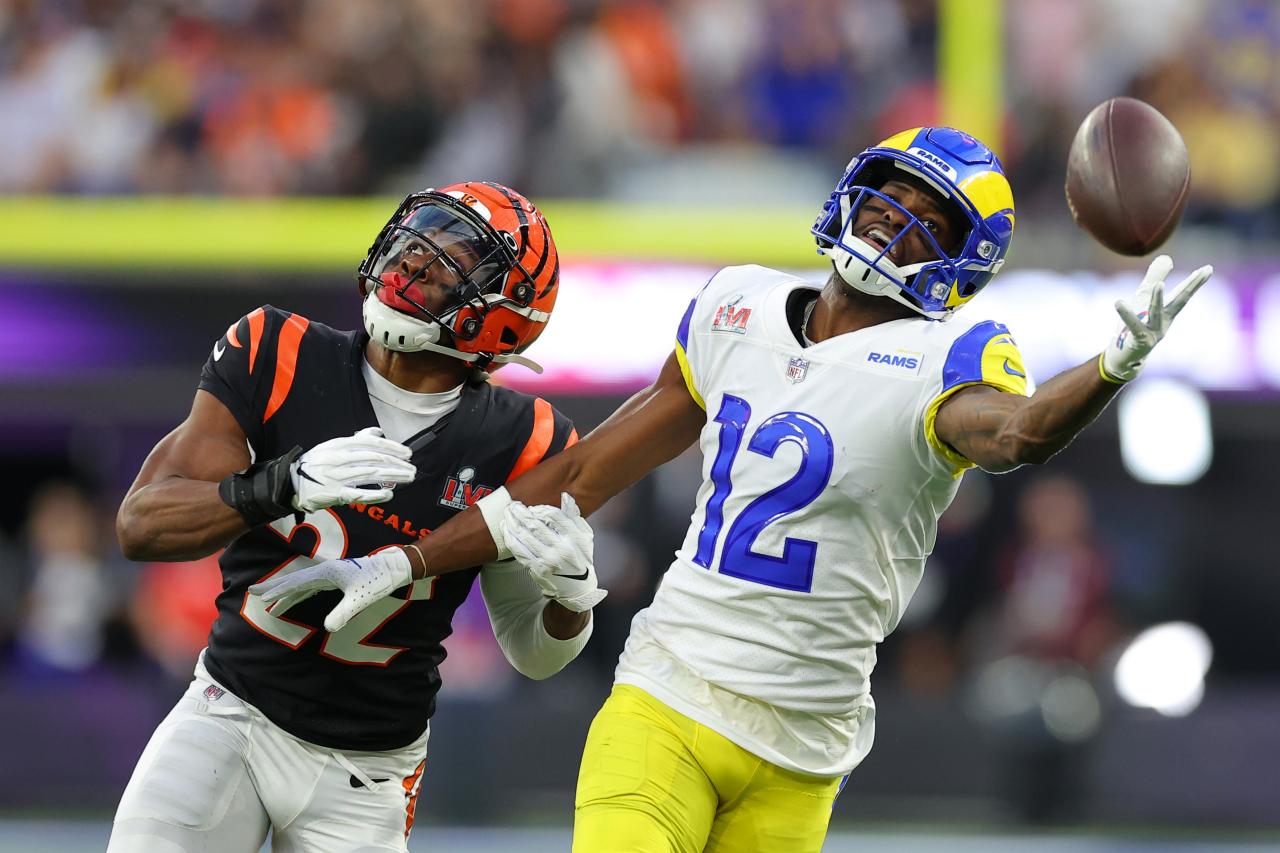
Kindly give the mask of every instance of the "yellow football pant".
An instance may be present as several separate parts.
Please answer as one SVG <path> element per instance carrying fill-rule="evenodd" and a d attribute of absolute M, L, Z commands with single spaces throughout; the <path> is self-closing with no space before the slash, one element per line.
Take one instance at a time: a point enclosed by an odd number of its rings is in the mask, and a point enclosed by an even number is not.
<path fill-rule="evenodd" d="M 841 780 L 797 773 L 763 760 L 708 728 L 680 714 L 639 688 L 617 684 L 590 727 L 578 780 L 573 846 L 574 853 L 801 853 L 820 851 Z"/>

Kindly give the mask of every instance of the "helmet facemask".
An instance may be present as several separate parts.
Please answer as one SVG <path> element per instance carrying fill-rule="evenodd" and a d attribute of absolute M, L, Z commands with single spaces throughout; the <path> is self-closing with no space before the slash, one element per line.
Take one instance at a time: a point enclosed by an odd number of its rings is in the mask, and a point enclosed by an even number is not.
<path fill-rule="evenodd" d="M 821 253 L 831 258 L 835 270 L 847 285 L 868 294 L 886 296 L 931 319 L 949 319 L 955 308 L 967 301 L 1003 263 L 996 239 L 964 193 L 943 176 L 932 174 L 931 164 L 907 153 L 886 149 L 871 149 L 857 157 L 825 205 L 813 229 Z M 908 208 L 882 191 L 886 184 L 896 180 L 924 189 L 940 201 L 953 234 L 948 247 L 943 247 L 928 226 Z M 894 208 L 903 222 L 895 233 L 886 233 L 887 241 L 866 240 L 867 222 L 858 227 L 858 212 L 870 201 Z M 894 258 L 917 237 L 925 248 L 924 257 L 902 265 Z"/>
<path fill-rule="evenodd" d="M 384 318 L 384 329 L 391 316 L 368 303 L 371 299 L 402 315 L 410 327 L 419 327 L 412 335 L 377 336 L 389 348 L 412 352 L 416 343 L 450 343 L 455 339 L 473 338 L 494 302 L 485 296 L 501 289 L 507 273 L 515 266 L 514 250 L 497 231 L 452 197 L 434 193 L 409 197 L 382 231 L 358 273 L 368 310 Z M 466 317 L 459 323 L 459 316 L 466 308 Z"/>
<path fill-rule="evenodd" d="M 869 294 L 887 296 L 929 317 L 928 302 L 946 299 L 950 283 L 956 279 L 958 272 L 957 258 L 939 243 L 938 238 L 922 219 L 883 190 L 886 184 L 895 180 L 910 184 L 935 196 L 946 210 L 944 215 L 952 224 L 952 246 L 963 246 L 972 226 L 959 204 L 940 186 L 915 170 L 893 161 L 870 161 L 849 177 L 848 182 L 828 202 L 818 223 L 829 244 L 823 252 L 831 257 L 836 271 L 850 287 Z M 897 210 L 902 221 L 900 226 L 887 221 L 858 224 L 859 214 L 869 202 Z M 924 246 L 923 256 L 904 264 L 897 259 L 917 241 Z M 863 235 L 870 230 L 879 232 L 878 239 Z"/>
<path fill-rule="evenodd" d="M 514 361 L 541 373 L 541 367 L 520 354 L 544 329 L 556 299 L 559 263 L 546 221 L 529 201 L 511 189 L 489 182 L 465 182 L 409 195 L 385 225 L 359 268 L 358 278 L 364 299 L 364 325 L 372 340 L 397 352 L 433 351 L 463 360 L 481 369 Z"/>

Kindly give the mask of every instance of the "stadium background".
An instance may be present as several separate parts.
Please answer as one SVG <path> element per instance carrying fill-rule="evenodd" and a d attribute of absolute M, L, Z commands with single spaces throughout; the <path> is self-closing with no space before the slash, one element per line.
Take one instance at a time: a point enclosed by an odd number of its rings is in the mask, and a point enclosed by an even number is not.
<path fill-rule="evenodd" d="M 1111 300 L 1131 289 L 1144 263 L 1107 254 L 1071 225 L 1061 194 L 1065 153 L 1075 126 L 1093 104 L 1118 93 L 1148 99 L 1181 128 L 1192 156 L 1193 199 L 1169 250 L 1182 269 L 1213 262 L 1220 272 L 1179 322 L 1146 382 L 1163 390 L 1125 425 L 1116 406 L 1047 469 L 970 476 L 942 528 L 926 582 L 876 669 L 879 741 L 836 805 L 830 849 L 1263 849 L 1280 843 L 1280 644 L 1275 637 L 1280 588 L 1272 543 L 1280 402 L 1280 8 L 1266 0 L 549 0 L 202 0 L 0 0 L 0 538 L 0 849 L 100 849 L 113 806 L 149 733 L 183 688 L 212 612 L 216 565 L 134 565 L 121 560 L 110 528 L 116 506 L 149 447 L 184 416 L 207 350 L 230 321 L 266 301 L 346 329 L 359 322 L 353 268 L 397 199 L 409 190 L 475 177 L 510 182 L 545 209 L 564 259 L 563 292 L 555 320 L 531 353 L 550 367 L 539 382 L 508 367 L 499 378 L 547 396 L 589 429 L 656 371 L 687 298 L 717 265 L 756 261 L 822 277 L 807 229 L 850 154 L 902 127 L 950 121 L 996 142 L 1018 198 L 1018 231 L 1007 270 L 967 311 L 1006 318 L 1040 378 L 1101 348 Z M 549 683 L 525 682 L 507 668 L 475 601 L 458 614 L 415 832 L 416 849 L 564 849 L 578 752 L 633 614 L 649 597 L 686 525 L 699 466 L 687 453 L 594 516 L 601 582 L 611 590 L 584 656 Z M 1168 464 L 1203 444 L 1207 421 L 1212 461 L 1141 469 L 1143 447 Z M 1182 646 L 1130 645 L 1146 628 L 1179 622 Z"/>

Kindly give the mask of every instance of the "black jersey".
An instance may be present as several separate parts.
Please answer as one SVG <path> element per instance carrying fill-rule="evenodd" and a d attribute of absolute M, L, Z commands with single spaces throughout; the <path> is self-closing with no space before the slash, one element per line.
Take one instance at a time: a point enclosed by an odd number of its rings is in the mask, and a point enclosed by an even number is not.
<path fill-rule="evenodd" d="M 313 743 L 340 749 L 387 750 L 405 746 L 422 734 L 433 711 L 452 616 L 471 588 L 480 567 L 415 582 L 369 607 L 334 635 L 323 631 L 323 618 L 338 600 L 338 592 L 320 593 L 281 616 L 272 615 L 246 588 L 264 578 L 329 559 L 365 555 L 387 546 L 411 542 L 577 438 L 570 422 L 543 400 L 479 381 L 466 385 L 456 410 L 439 423 L 406 441 L 419 472 L 413 483 L 397 486 L 393 499 L 380 505 L 337 506 L 300 517 L 289 516 L 246 532 L 230 544 L 219 559 L 224 584 L 204 661 L 212 676 L 289 733 Z M 362 332 L 341 332 L 266 305 L 230 326 L 204 366 L 199 387 L 223 401 L 242 427 L 257 459 L 271 459 L 297 446 L 305 448 L 377 424 L 361 369 L 367 336 Z"/>

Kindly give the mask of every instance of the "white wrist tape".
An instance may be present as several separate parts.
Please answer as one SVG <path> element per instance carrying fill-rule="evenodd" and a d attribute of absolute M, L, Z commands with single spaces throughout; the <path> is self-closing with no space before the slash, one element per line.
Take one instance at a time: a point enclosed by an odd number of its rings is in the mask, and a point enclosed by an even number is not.
<path fill-rule="evenodd" d="M 503 519 L 506 509 L 513 501 L 507 489 L 502 487 L 487 495 L 475 504 L 483 516 L 497 550 L 497 555 L 495 559 L 499 561 L 511 558 L 512 554 L 506 545 L 503 530 Z"/>

